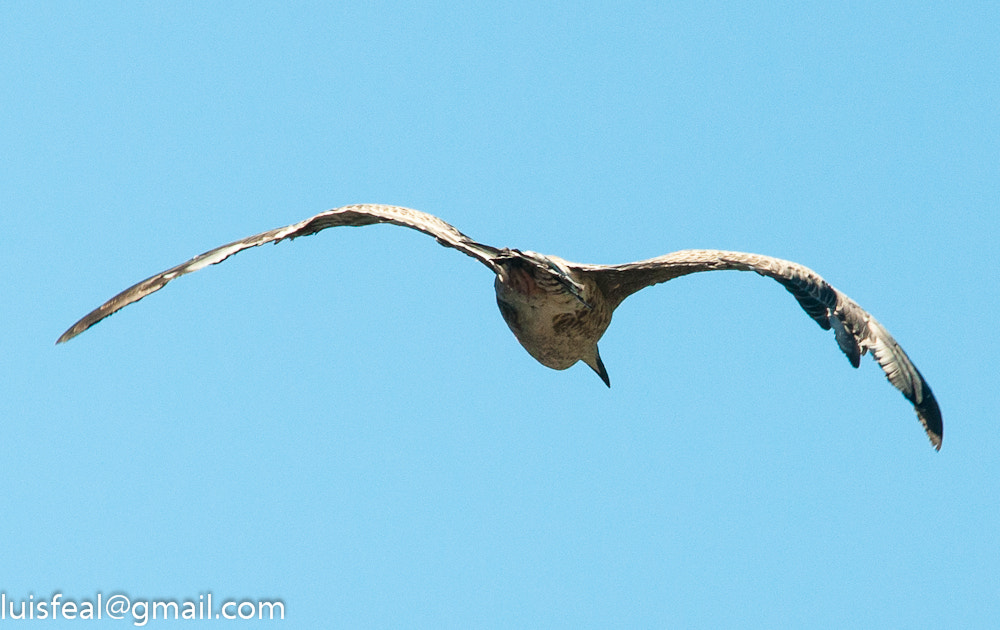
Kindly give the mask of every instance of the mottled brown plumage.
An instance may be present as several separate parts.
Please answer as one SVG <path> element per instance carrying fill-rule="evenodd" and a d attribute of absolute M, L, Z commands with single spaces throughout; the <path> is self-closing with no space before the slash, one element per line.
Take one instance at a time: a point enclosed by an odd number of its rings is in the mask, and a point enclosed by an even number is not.
<path fill-rule="evenodd" d="M 861 356 L 870 351 L 890 381 L 911 402 L 934 447 L 940 450 L 943 428 L 939 407 L 926 381 L 891 335 L 866 311 L 811 270 L 799 264 L 762 255 L 716 250 L 683 250 L 652 259 L 617 265 L 578 264 L 533 252 L 493 247 L 475 242 L 441 219 L 412 209 L 382 205 L 354 205 L 330 210 L 298 223 L 272 230 L 213 249 L 126 289 L 78 321 L 57 340 L 64 343 L 120 309 L 156 291 L 175 278 L 219 262 L 240 251 L 263 244 L 309 235 L 330 227 L 389 223 L 415 229 L 434 237 L 441 244 L 474 257 L 496 273 L 495 290 L 501 314 L 522 346 L 541 364 L 561 371 L 583 360 L 610 386 L 609 379 L 596 345 L 610 323 L 613 312 L 632 292 L 691 273 L 718 270 L 752 271 L 775 280 L 791 292 L 805 312 L 824 329 L 834 329 L 836 341 L 854 367 L 858 367 Z"/>

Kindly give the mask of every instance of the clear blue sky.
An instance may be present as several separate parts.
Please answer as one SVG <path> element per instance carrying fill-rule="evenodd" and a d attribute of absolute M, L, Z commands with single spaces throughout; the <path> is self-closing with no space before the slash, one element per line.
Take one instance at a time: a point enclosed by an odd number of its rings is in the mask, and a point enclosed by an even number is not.
<path fill-rule="evenodd" d="M 705 628 L 985 627 L 1000 620 L 1000 427 L 997 421 L 997 238 L 1000 233 L 1000 9 L 991 3 L 769 4 L 734 9 L 729 3 L 252 4 L 4 2 L 0 8 L 0 205 L 2 319 L 0 481 L 0 588 L 8 599 L 90 599 L 122 592 L 136 599 L 283 599 L 288 627 L 626 627 Z M 343 229 L 251 251 L 179 281 L 60 347 L 52 344 L 66 327 L 120 289 L 216 245 L 356 201 L 401 204 L 439 215 L 476 239 L 586 262 L 619 263 L 699 246 L 766 253 L 807 264 L 882 320 L 922 370 L 941 403 L 946 427 L 943 450 L 935 454 L 909 406 L 868 357 L 856 371 L 779 285 L 748 273 L 699 274 L 646 290 L 625 302 L 600 345 L 612 389 L 582 364 L 560 373 L 538 365 L 515 341 L 497 311 L 488 269 L 418 233 L 391 226 Z"/>

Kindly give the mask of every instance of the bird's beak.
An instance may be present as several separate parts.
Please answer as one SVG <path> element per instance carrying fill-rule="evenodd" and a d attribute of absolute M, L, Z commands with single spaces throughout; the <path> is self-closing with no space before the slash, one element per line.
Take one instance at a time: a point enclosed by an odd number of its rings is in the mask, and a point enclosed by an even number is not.
<path fill-rule="evenodd" d="M 593 369 L 606 385 L 606 386 L 610 388 L 610 380 L 607 371 L 599 354 L 599 350 L 595 347 L 595 352 L 593 358 L 589 360 L 584 361 Z"/>

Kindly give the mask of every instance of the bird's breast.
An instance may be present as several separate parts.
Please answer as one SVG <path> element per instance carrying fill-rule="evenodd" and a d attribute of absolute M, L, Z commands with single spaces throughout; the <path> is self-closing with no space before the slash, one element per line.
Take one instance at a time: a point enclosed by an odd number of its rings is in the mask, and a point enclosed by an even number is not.
<path fill-rule="evenodd" d="M 572 294 L 551 274 L 538 272 L 528 265 L 511 265 L 504 268 L 494 281 L 498 306 L 504 319 L 515 336 L 528 353 L 545 366 L 556 369 L 566 369 L 590 354 L 594 346 L 603 334 L 611 320 L 611 312 L 597 293 L 597 288 L 585 282 L 583 299 Z"/>

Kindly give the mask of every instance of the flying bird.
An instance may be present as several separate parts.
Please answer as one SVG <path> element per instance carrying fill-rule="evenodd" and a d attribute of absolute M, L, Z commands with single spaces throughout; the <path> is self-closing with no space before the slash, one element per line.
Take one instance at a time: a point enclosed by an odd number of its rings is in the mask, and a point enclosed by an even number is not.
<path fill-rule="evenodd" d="M 265 244 L 310 235 L 327 228 L 388 223 L 418 230 L 486 265 L 496 276 L 494 284 L 499 311 L 517 339 L 532 357 L 547 367 L 562 371 L 582 360 L 610 387 L 609 377 L 598 350 L 598 342 L 611 322 L 613 312 L 631 293 L 691 273 L 720 270 L 752 271 L 775 280 L 787 289 L 809 316 L 825 330 L 833 329 L 838 345 L 856 369 L 862 356 L 870 351 L 891 384 L 911 402 L 934 448 L 940 450 L 943 434 L 941 411 L 926 381 L 896 341 L 874 317 L 807 267 L 769 256 L 720 250 L 683 250 L 647 260 L 615 265 L 578 264 L 553 256 L 507 248 L 497 248 L 474 241 L 443 220 L 426 213 L 398 206 L 363 204 L 332 209 L 295 224 L 262 233 L 218 247 L 131 286 L 79 320 L 56 341 L 64 343 L 120 309 L 164 287 L 170 280 L 220 262 L 243 250 Z"/>

